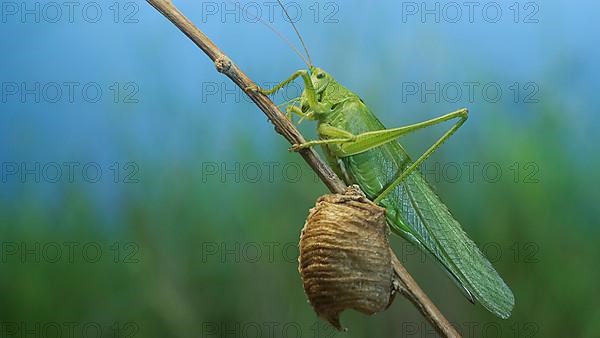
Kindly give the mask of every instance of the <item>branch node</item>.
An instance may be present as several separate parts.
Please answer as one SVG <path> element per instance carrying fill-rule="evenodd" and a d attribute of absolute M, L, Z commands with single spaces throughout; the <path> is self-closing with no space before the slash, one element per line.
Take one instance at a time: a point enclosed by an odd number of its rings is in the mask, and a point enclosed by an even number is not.
<path fill-rule="evenodd" d="M 232 62 L 230 58 L 229 58 L 225 55 L 221 55 L 221 56 L 217 58 L 214 62 L 216 68 L 219 73 L 228 74 L 228 73 L 232 66 Z"/>

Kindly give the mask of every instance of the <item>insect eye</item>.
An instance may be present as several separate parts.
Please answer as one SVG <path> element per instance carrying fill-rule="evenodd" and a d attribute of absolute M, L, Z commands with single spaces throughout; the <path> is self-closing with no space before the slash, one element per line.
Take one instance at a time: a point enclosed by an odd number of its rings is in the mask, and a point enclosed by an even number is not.
<path fill-rule="evenodd" d="M 321 79 L 325 77 L 325 74 L 323 73 L 318 73 L 316 77 L 318 78 L 316 79 Z"/>

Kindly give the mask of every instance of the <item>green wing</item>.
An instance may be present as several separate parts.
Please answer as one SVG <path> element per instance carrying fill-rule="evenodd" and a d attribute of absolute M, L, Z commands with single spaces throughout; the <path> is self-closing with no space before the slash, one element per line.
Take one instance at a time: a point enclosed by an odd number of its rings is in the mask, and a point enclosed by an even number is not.
<path fill-rule="evenodd" d="M 509 317 L 514 305 L 514 295 L 490 263 L 483 255 L 473 241 L 469 238 L 425 179 L 419 172 L 413 172 L 391 193 L 381 203 L 387 210 L 386 215 L 393 231 L 433 255 L 466 292 L 467 296 L 472 296 L 491 312 L 504 319 Z M 370 198 L 375 198 L 381 190 L 395 178 L 399 172 L 397 163 L 406 161 L 398 158 L 402 154 L 408 158 L 399 144 L 393 143 L 356 155 L 342 159 L 342 166 L 350 181 L 359 184 Z"/>
<path fill-rule="evenodd" d="M 384 201 L 385 209 L 397 211 L 390 212 L 388 218 L 395 232 L 411 240 L 420 246 L 423 246 L 437 258 L 461 284 L 467 290 L 485 307 L 498 316 L 505 319 L 509 317 L 514 305 L 514 297 L 511 291 L 490 263 L 483 255 L 475 244 L 466 234 L 420 173 L 411 174 L 397 191 L 396 195 Z"/>

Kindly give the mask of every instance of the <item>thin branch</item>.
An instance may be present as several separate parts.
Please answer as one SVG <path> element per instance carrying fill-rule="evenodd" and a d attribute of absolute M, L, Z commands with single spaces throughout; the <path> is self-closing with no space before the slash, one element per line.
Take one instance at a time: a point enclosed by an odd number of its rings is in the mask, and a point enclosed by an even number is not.
<path fill-rule="evenodd" d="M 186 17 L 182 14 L 170 0 L 145 0 L 169 20 L 196 44 L 214 63 L 218 71 L 224 74 L 246 93 L 257 106 L 269 119 L 275 127 L 275 131 L 285 138 L 291 144 L 305 143 L 305 139 L 299 131 L 267 96 L 255 90 L 256 84 L 243 72 L 201 31 Z M 445 337 L 461 337 L 422 290 L 403 266 L 392 251 L 392 262 L 398 285 L 399 292 L 410 300 L 441 335 Z M 332 193 L 343 193 L 346 186 L 337 176 L 328 165 L 324 163 L 313 149 L 309 148 L 300 152 L 300 154 Z"/>

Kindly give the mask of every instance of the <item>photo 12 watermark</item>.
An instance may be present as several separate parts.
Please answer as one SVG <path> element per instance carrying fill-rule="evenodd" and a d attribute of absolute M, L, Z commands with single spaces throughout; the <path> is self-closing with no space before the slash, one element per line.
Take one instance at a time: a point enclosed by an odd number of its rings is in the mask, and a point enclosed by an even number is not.
<path fill-rule="evenodd" d="M 270 24 L 280 21 L 288 23 L 296 23 L 303 20 L 313 23 L 335 24 L 339 23 L 340 2 L 331 1 L 310 1 L 306 2 L 282 1 L 283 9 L 277 1 L 265 1 L 261 2 L 253 1 L 203 1 L 201 7 L 201 22 L 206 23 L 212 20 L 216 20 L 222 23 L 230 22 L 235 23 L 245 22 L 250 23 L 264 22 Z"/>
<path fill-rule="evenodd" d="M 245 102 L 252 103 L 254 102 L 237 86 L 229 81 L 209 81 L 201 83 L 201 99 L 202 103 L 213 102 L 224 103 L 228 102 L 235 103 Z M 277 102 L 287 102 L 300 96 L 303 91 L 303 85 L 293 82 L 291 82 L 283 88 L 269 97 Z M 256 84 L 261 88 L 268 89 L 273 87 L 279 83 L 277 82 L 268 81 Z"/>
<path fill-rule="evenodd" d="M 534 104 L 540 102 L 539 98 L 540 88 L 539 84 L 533 81 L 519 82 L 512 82 L 502 83 L 493 81 L 485 82 L 475 81 L 453 82 L 428 82 L 406 81 L 401 83 L 401 94 L 403 103 L 414 102 L 418 102 L 422 103 L 433 102 L 438 103 L 442 102 L 449 103 L 474 103 L 478 102 L 487 103 L 513 103 Z"/>
<path fill-rule="evenodd" d="M 224 264 L 243 263 L 287 263 L 298 264 L 299 249 L 297 242 L 239 242 L 202 242 L 200 246 L 201 263 L 220 263 Z"/>
<path fill-rule="evenodd" d="M 315 182 L 317 182 L 317 176 L 313 171 L 296 162 L 203 162 L 201 165 L 201 179 L 203 184 L 212 181 L 222 183 L 274 183 L 278 182 L 289 183 L 298 183 L 304 178 L 309 177 Z"/>
<path fill-rule="evenodd" d="M 51 104 L 66 103 L 70 104 L 77 103 L 86 103 L 93 104 L 101 102 L 114 103 L 135 104 L 140 102 L 139 96 L 140 88 L 136 82 L 108 82 L 104 83 L 92 81 L 88 82 L 68 81 L 63 81 L 59 82 L 53 81 L 44 82 L 40 81 L 26 82 L 5 81 L 0 84 L 0 103 L 4 104 L 9 103 L 19 103 L 23 104 L 30 103 L 42 103 Z"/>
<path fill-rule="evenodd" d="M 118 184 L 131 184 L 140 182 L 140 166 L 134 161 L 108 163 L 71 161 L 57 162 L 23 161 L 20 162 L 10 161 L 0 163 L 0 183 L 49 183 L 53 184 L 70 183 L 85 183 L 90 184 L 102 182 L 108 182 Z"/>
<path fill-rule="evenodd" d="M 278 337 L 301 338 L 303 337 L 310 338 L 331 338 L 343 335 L 332 326 L 326 323 L 322 320 L 318 319 L 313 323 L 308 325 L 303 323 L 290 321 L 250 321 L 240 322 L 208 321 L 202 322 L 201 327 L 200 337 L 205 338 L 212 338 L 229 337 L 233 338 L 262 337 L 267 337 L 271 338 Z"/>
<path fill-rule="evenodd" d="M 482 254 L 493 264 L 501 262 L 507 263 L 508 262 L 516 264 L 536 264 L 540 262 L 540 246 L 537 242 L 529 241 L 519 241 L 508 243 L 501 243 L 492 241 L 490 242 L 481 242 L 477 245 Z M 394 248 L 398 258 L 402 261 L 414 260 L 423 263 L 430 261 L 437 262 L 437 259 L 427 252 L 410 243 L 403 242 L 400 246 Z"/>
<path fill-rule="evenodd" d="M 505 22 L 505 23 L 524 24 L 536 24 L 540 22 L 539 16 L 540 10 L 540 5 L 536 2 L 514 2 L 474 1 L 456 2 L 452 1 L 444 2 L 428 2 L 423 1 L 421 2 L 402 2 L 401 9 L 401 19 L 402 23 L 447 23 L 451 24 L 462 23 L 486 23 L 493 24 Z"/>
<path fill-rule="evenodd" d="M 468 321 L 470 322 L 450 322 L 463 338 L 532 338 L 537 337 L 541 327 L 535 322 L 513 322 L 506 324 L 502 324 L 495 322 Z M 437 332 L 428 322 L 401 321 L 400 326 L 401 337 L 410 338 L 428 338 L 439 337 Z"/>
<path fill-rule="evenodd" d="M 39 322 L 21 321 L 0 321 L 0 338 L 23 338 L 27 337 L 44 338 L 66 338 L 89 337 L 99 337 L 129 338 L 138 337 L 140 327 L 136 322 L 130 321 L 106 323 L 102 322 L 86 321 L 87 322 L 71 321 L 60 322 L 56 321 Z"/>
<path fill-rule="evenodd" d="M 540 166 L 535 162 L 515 162 L 508 164 L 503 164 L 499 162 L 480 162 L 476 161 L 456 162 L 451 161 L 449 162 L 424 162 L 420 167 L 421 174 L 431 183 L 456 183 L 461 182 L 475 183 L 479 182 L 484 183 L 492 183 L 507 182 L 529 184 L 535 184 L 539 183 Z"/>
<path fill-rule="evenodd" d="M 141 6 L 136 2 L 132 1 L 109 1 L 105 2 L 83 1 L 3 1 L 0 6 L 0 19 L 3 24 L 15 23 L 26 24 L 38 24 L 42 23 L 51 24 L 63 24 L 84 23 L 93 24 L 101 22 L 109 22 L 119 24 L 134 24 L 139 23 L 139 19 L 138 14 Z"/>
<path fill-rule="evenodd" d="M 94 241 L 80 242 L 82 241 L 66 241 L 62 242 L 54 241 L 48 241 L 44 242 L 36 241 L 4 241 L 0 243 L 0 263 L 5 264 L 57 264 L 59 263 L 70 264 L 110 262 L 117 264 L 130 264 L 139 263 L 139 256 L 140 246 L 135 242 L 119 242 L 105 243 Z"/>

